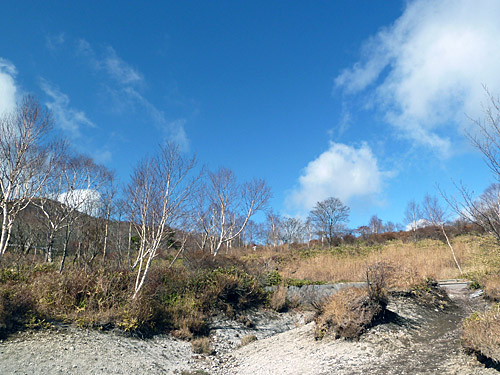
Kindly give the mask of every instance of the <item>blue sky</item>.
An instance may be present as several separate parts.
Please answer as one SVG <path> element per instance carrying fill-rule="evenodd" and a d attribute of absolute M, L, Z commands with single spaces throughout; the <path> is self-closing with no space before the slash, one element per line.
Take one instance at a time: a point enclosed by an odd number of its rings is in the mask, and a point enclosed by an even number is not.
<path fill-rule="evenodd" d="M 31 92 L 52 110 L 58 127 L 79 151 L 115 170 L 124 184 L 138 160 L 166 139 L 177 141 L 186 153 L 196 153 L 200 163 L 212 169 L 224 166 L 233 169 L 240 180 L 263 177 L 273 190 L 272 209 L 284 215 L 305 215 L 315 202 L 335 195 L 351 207 L 350 227 L 366 224 L 373 213 L 385 221 L 402 222 L 407 201 L 414 199 L 420 201 L 426 193 L 436 194 L 435 184 L 454 194 L 452 181 L 462 181 L 479 193 L 493 181 L 479 154 L 469 146 L 463 132 L 473 129 L 467 116 L 479 118 L 486 99 L 482 85 L 486 85 L 493 94 L 500 94 L 500 44 L 496 36 L 500 35 L 500 3 L 496 1 L 344 1 L 297 1 L 226 1 L 138 2 L 134 1 L 10 2 L 2 5 L 0 44 L 0 111 L 9 110 L 20 96 Z"/>

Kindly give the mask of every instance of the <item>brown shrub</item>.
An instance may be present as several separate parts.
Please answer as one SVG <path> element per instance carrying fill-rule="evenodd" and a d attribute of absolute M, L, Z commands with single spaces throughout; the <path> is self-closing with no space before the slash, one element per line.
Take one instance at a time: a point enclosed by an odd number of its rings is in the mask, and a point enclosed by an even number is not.
<path fill-rule="evenodd" d="M 35 306 L 34 301 L 29 289 L 22 286 L 7 284 L 0 284 L 0 337 L 4 337 L 9 333 L 21 328 L 29 320 L 36 317 Z"/>
<path fill-rule="evenodd" d="M 119 317 L 120 311 L 129 300 L 129 284 L 132 276 L 126 272 L 108 272 L 103 269 L 91 272 L 73 269 L 60 274 L 56 271 L 35 273 L 31 282 L 31 292 L 37 302 L 37 310 L 43 315 L 58 320 L 66 320 L 75 321 L 81 325 L 107 325 Z"/>
<path fill-rule="evenodd" d="M 257 340 L 257 337 L 255 335 L 249 334 L 251 335 L 247 335 L 243 337 L 242 336 L 241 342 L 241 346 L 244 346 L 249 344 Z"/>
<path fill-rule="evenodd" d="M 314 335 L 316 339 L 321 339 L 331 332 L 335 338 L 345 337 L 343 338 L 353 339 L 357 338 L 379 318 L 385 310 L 384 305 L 371 299 L 368 294 L 366 289 L 352 288 L 347 288 L 339 291 L 330 298 L 322 308 L 322 310 L 316 319 L 316 325 Z"/>
<path fill-rule="evenodd" d="M 492 360 L 497 363 L 500 363 L 500 305 L 496 304 L 488 311 L 484 313 L 475 313 L 463 321 L 462 345 L 469 350 Z"/>
<path fill-rule="evenodd" d="M 489 274 L 482 277 L 480 283 L 483 287 L 485 296 L 493 301 L 500 301 L 500 276 L 497 274 Z"/>
<path fill-rule="evenodd" d="M 280 285 L 275 287 L 277 288 L 272 292 L 269 303 L 271 308 L 276 311 L 279 312 L 285 311 L 287 307 L 287 287 L 284 285 Z"/>
<path fill-rule="evenodd" d="M 334 337 L 338 338 L 342 337 L 351 339 L 357 338 L 378 319 L 384 314 L 388 301 L 387 287 L 397 268 L 386 262 L 379 261 L 368 266 L 366 270 L 366 277 L 367 287 L 363 289 L 359 288 L 349 288 L 343 289 L 334 294 L 320 310 L 320 314 L 316 319 L 315 339 L 322 339 L 328 332 L 333 331 Z"/>
<path fill-rule="evenodd" d="M 195 339 L 191 341 L 193 352 L 199 354 L 211 355 L 213 352 L 210 342 L 209 338 L 208 337 L 205 337 L 201 338 Z"/>
<path fill-rule="evenodd" d="M 382 304 L 384 308 L 387 304 L 387 286 L 389 279 L 394 272 L 394 267 L 386 262 L 380 261 L 372 264 L 367 267 L 366 275 L 366 279 L 369 298 L 376 303 Z"/>

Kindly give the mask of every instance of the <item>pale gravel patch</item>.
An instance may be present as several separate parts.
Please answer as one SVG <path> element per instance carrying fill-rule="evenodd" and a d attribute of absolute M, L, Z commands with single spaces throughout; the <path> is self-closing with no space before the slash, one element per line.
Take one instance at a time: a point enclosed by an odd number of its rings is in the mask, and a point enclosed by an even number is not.
<path fill-rule="evenodd" d="M 5 374 L 145 374 L 174 374 L 184 369 L 190 369 L 195 361 L 189 343 L 174 339 L 168 336 L 159 336 L 149 340 L 144 340 L 128 337 L 111 332 L 105 333 L 68 328 L 63 330 L 30 331 L 17 334 L 0 344 L 0 373 Z"/>
<path fill-rule="evenodd" d="M 253 375 L 257 374 L 316 375 L 336 374 L 341 375 L 374 374 L 418 374 L 489 375 L 498 374 L 497 370 L 485 367 L 472 356 L 465 353 L 460 344 L 460 320 L 480 304 L 478 300 L 471 300 L 469 289 L 449 290 L 453 302 L 443 310 L 421 306 L 417 301 L 406 297 L 394 297 L 388 307 L 399 316 L 398 320 L 372 328 L 358 341 L 336 340 L 331 339 L 316 341 L 313 336 L 314 322 L 269 338 L 252 343 L 231 353 L 222 361 L 224 365 L 214 374 L 223 375 Z"/>

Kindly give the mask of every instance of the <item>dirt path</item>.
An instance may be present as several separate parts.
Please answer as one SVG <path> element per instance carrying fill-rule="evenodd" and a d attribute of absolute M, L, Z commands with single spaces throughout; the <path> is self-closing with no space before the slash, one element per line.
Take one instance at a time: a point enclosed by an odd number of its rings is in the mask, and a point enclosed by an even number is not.
<path fill-rule="evenodd" d="M 165 336 L 158 336 L 150 340 L 141 340 L 122 336 L 118 334 L 79 330 L 71 327 L 62 327 L 52 330 L 19 333 L 0 343 L 0 374 L 171 374 L 192 373 L 218 375 L 311 374 L 317 375 L 336 374 L 342 375 L 361 374 L 454 374 L 467 375 L 498 374 L 497 370 L 485 367 L 472 356 L 464 353 L 460 345 L 460 321 L 474 309 L 481 307 L 481 297 L 471 299 L 471 293 L 466 287 L 457 283 L 444 286 L 452 299 L 447 302 L 437 304 L 432 308 L 418 303 L 413 299 L 404 296 L 394 297 L 389 305 L 388 323 L 378 325 L 369 330 L 359 341 L 331 340 L 315 341 L 313 335 L 314 323 L 308 323 L 301 314 L 288 314 L 283 315 L 258 313 L 252 316 L 255 327 L 249 328 L 242 322 L 215 321 L 214 325 L 219 327 L 211 336 L 217 355 L 205 356 L 192 353 L 190 344 Z M 258 340 L 246 346 L 235 349 L 246 334 L 255 334 Z"/>
<path fill-rule="evenodd" d="M 431 308 L 419 304 L 414 300 L 403 297 L 394 298 L 388 307 L 392 311 L 391 322 L 374 327 L 357 342 L 341 340 L 333 340 L 322 342 L 315 341 L 312 333 L 314 323 L 255 343 L 231 353 L 224 361 L 218 374 L 350 374 L 459 374 L 463 375 L 486 374 L 499 374 L 496 370 L 485 367 L 472 356 L 465 354 L 460 345 L 460 321 L 477 307 L 479 299 L 471 299 L 471 293 L 465 284 L 454 283 L 443 287 L 448 291 L 451 301 Z"/>

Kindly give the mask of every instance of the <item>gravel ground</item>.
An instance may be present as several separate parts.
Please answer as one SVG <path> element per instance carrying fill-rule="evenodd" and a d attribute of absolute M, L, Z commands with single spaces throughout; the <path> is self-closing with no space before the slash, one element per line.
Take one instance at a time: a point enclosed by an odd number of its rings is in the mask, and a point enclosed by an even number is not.
<path fill-rule="evenodd" d="M 498 374 L 497 370 L 485 367 L 472 356 L 464 353 L 460 345 L 460 320 L 474 309 L 484 305 L 480 297 L 472 298 L 467 288 L 458 286 L 448 289 L 452 301 L 443 309 L 419 305 L 413 299 L 405 297 L 394 297 L 389 304 L 391 322 L 371 328 L 359 341 L 331 340 L 315 341 L 313 335 L 314 324 L 311 313 L 290 313 L 254 312 L 235 321 L 219 318 L 213 318 L 211 341 L 215 355 L 201 355 L 192 353 L 191 344 L 163 335 L 148 340 L 126 337 L 118 333 L 80 330 L 73 327 L 59 327 L 51 330 L 29 331 L 19 333 L 0 343 L 0 374 L 183 374 L 205 374 L 220 375 L 239 374 L 243 375 L 286 374 L 458 374 L 463 375 Z M 242 337 L 255 334 L 257 340 L 245 346 L 240 346 Z"/>
<path fill-rule="evenodd" d="M 358 341 L 332 340 L 315 341 L 313 334 L 314 322 L 290 331 L 250 344 L 231 353 L 222 361 L 222 365 L 216 374 L 238 374 L 242 375 L 267 374 L 336 374 L 340 375 L 369 374 L 453 374 L 467 375 L 486 374 L 498 374 L 497 370 L 485 367 L 472 356 L 465 353 L 460 344 L 460 321 L 475 309 L 487 308 L 481 298 L 471 298 L 472 294 L 465 285 L 452 285 L 445 287 L 451 299 L 433 307 L 423 306 L 414 299 L 402 296 L 393 298 L 388 306 L 390 323 L 382 324 L 372 328 Z"/>

